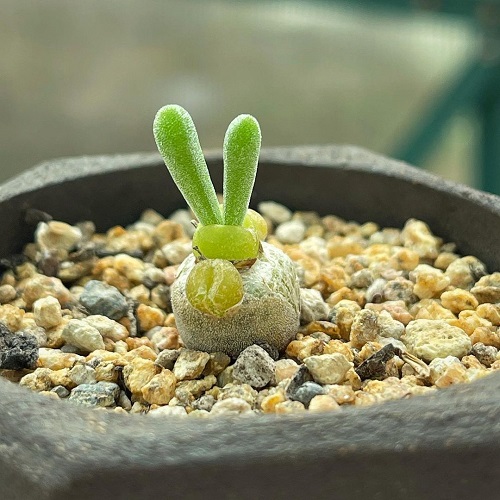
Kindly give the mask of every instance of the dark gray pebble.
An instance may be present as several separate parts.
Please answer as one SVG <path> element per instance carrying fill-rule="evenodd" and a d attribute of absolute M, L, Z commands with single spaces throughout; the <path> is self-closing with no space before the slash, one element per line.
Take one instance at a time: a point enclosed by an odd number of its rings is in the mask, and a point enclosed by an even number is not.
<path fill-rule="evenodd" d="M 34 335 L 24 332 L 13 333 L 2 323 L 0 323 L 0 369 L 20 370 L 26 368 L 34 368 L 38 359 L 39 346 L 36 338 Z"/>
<path fill-rule="evenodd" d="M 286 392 L 287 398 L 293 399 L 294 396 L 297 390 L 306 382 L 312 381 L 313 379 L 308 369 L 305 365 L 301 365 L 300 367 L 289 383 Z"/>
<path fill-rule="evenodd" d="M 102 315 L 114 320 L 120 319 L 127 314 L 129 307 L 126 298 L 122 295 L 118 289 L 105 283 L 91 279 L 85 286 L 80 298 L 80 302 L 92 315 Z"/>
<path fill-rule="evenodd" d="M 313 397 L 324 394 L 325 392 L 322 386 L 314 382 L 306 382 L 297 389 L 294 393 L 290 395 L 290 399 L 303 403 L 306 408 L 310 405 L 309 404 Z"/>
<path fill-rule="evenodd" d="M 387 377 L 386 370 L 386 363 L 401 351 L 390 344 L 387 345 L 362 362 L 355 370 L 359 377 L 363 380 L 369 379 L 382 380 Z"/>

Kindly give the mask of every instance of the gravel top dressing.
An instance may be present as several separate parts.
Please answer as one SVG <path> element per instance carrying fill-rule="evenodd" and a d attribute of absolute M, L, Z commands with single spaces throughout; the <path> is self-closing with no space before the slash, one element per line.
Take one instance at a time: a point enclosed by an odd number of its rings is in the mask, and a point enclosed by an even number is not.
<path fill-rule="evenodd" d="M 171 303 L 171 290 L 180 264 L 192 253 L 192 216 L 188 210 L 179 210 L 166 219 L 152 210 L 146 210 L 138 221 L 127 228 L 116 226 L 98 235 L 91 220 L 73 226 L 52 219 L 46 214 L 34 211 L 28 215 L 35 228 L 34 243 L 27 244 L 23 253 L 4 260 L 0 289 L 0 374 L 15 383 L 69 404 L 78 404 L 114 412 L 147 414 L 152 417 L 237 415 L 254 416 L 263 413 L 284 413 L 338 411 L 347 405 L 363 406 L 428 394 L 457 383 L 468 383 L 500 369 L 500 272 L 490 274 L 476 257 L 457 255 L 454 243 L 441 241 L 422 221 L 408 220 L 402 229 L 381 228 L 376 224 L 347 222 L 333 215 L 322 217 L 312 212 L 293 212 L 272 201 L 257 206 L 268 225 L 267 244 L 280 248 L 293 261 L 300 283 L 300 327 L 282 353 L 264 342 L 250 343 L 238 356 L 190 349 L 179 335 Z"/>

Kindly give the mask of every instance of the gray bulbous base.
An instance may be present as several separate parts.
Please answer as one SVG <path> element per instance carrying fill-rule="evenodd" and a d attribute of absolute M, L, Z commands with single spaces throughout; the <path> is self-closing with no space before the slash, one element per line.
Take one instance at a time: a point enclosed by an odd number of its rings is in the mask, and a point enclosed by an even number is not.
<path fill-rule="evenodd" d="M 281 352 L 298 332 L 300 308 L 299 284 L 294 264 L 282 251 L 266 243 L 262 243 L 263 251 L 252 267 L 240 272 L 243 281 L 244 295 L 242 303 L 230 310 L 221 319 L 199 311 L 190 304 L 185 293 L 186 281 L 195 264 L 195 258 L 191 254 L 181 265 L 177 278 L 172 287 L 172 305 L 176 320 L 177 327 L 186 346 L 192 349 L 210 352 L 223 352 L 236 358 L 242 350 L 255 343 L 265 343 Z"/>

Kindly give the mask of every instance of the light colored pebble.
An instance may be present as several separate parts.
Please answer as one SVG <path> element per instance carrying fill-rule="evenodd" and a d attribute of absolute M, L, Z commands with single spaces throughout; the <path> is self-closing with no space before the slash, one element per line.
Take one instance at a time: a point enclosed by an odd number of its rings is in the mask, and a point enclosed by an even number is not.
<path fill-rule="evenodd" d="M 49 296 L 39 299 L 33 303 L 33 307 L 34 319 L 38 326 L 49 329 L 58 325 L 62 322 L 62 310 L 59 302 L 55 297 Z"/>
<path fill-rule="evenodd" d="M 415 282 L 414 293 L 421 299 L 425 299 L 437 297 L 450 285 L 450 278 L 444 274 L 441 270 L 435 268 L 429 265 L 423 264 L 419 264 L 410 274 L 410 279 Z"/>
<path fill-rule="evenodd" d="M 222 415 L 239 415 L 250 416 L 255 415 L 249 403 L 243 399 L 234 397 L 230 397 L 216 402 L 213 406 L 210 413 L 211 416 Z"/>
<path fill-rule="evenodd" d="M 315 356 L 311 356 L 304 359 L 304 363 L 307 367 L 316 382 L 320 384 L 337 384 L 343 382 L 347 372 L 353 365 L 345 356 L 339 353 L 334 353 Z"/>
<path fill-rule="evenodd" d="M 299 368 L 299 366 L 294 360 L 290 359 L 280 359 L 275 362 L 275 370 L 274 381 L 276 385 L 283 381 L 283 380 L 290 379 L 294 376 Z"/>
<path fill-rule="evenodd" d="M 455 356 L 460 358 L 468 354 L 472 347 L 471 341 L 466 333 L 460 328 L 453 326 L 442 320 L 425 320 L 421 319 L 409 323 L 404 334 L 401 339 L 407 347 L 410 353 L 429 362 L 436 358 L 444 358 L 448 356 Z"/>
<path fill-rule="evenodd" d="M 69 378 L 73 381 L 75 385 L 88 384 L 97 383 L 96 373 L 95 369 L 88 365 L 79 363 L 72 367 L 69 372 Z"/>
<path fill-rule="evenodd" d="M 19 330 L 21 326 L 25 314 L 24 310 L 11 304 L 0 305 L 0 322 L 6 325 L 8 329 L 14 332 Z"/>
<path fill-rule="evenodd" d="M 301 288 L 300 291 L 301 313 L 300 318 L 301 323 L 304 324 L 314 321 L 325 320 L 328 318 L 329 308 L 325 302 L 319 290 L 305 288 Z"/>
<path fill-rule="evenodd" d="M 98 330 L 102 337 L 107 338 L 115 342 L 126 339 L 130 335 L 126 327 L 115 321 L 105 316 L 101 315 L 91 315 L 86 317 L 81 320 Z"/>
<path fill-rule="evenodd" d="M 473 256 L 466 256 L 455 260 L 450 263 L 445 272 L 445 274 L 450 280 L 450 284 L 458 288 L 469 290 L 473 287 L 477 280 L 486 274 L 486 269 L 483 263 Z"/>
<path fill-rule="evenodd" d="M 51 375 L 53 371 L 47 368 L 38 368 L 33 372 L 28 374 L 22 377 L 19 383 L 20 386 L 26 387 L 36 392 L 48 391 L 52 388 Z"/>
<path fill-rule="evenodd" d="M 272 222 L 272 223 L 277 225 L 289 221 L 292 217 L 292 212 L 288 208 L 281 204 L 271 201 L 266 201 L 258 203 L 258 211 L 265 217 L 269 218 Z"/>
<path fill-rule="evenodd" d="M 221 389 L 218 395 L 218 400 L 221 400 L 231 398 L 237 398 L 245 400 L 252 408 L 255 404 L 258 396 L 258 391 L 248 384 L 244 383 L 229 383 Z"/>
<path fill-rule="evenodd" d="M 429 365 L 430 369 L 430 381 L 437 387 L 442 388 L 457 383 L 462 383 L 468 381 L 466 368 L 462 365 L 457 357 L 451 356 L 436 358 L 431 361 Z"/>
<path fill-rule="evenodd" d="M 174 416 L 177 417 L 184 417 L 188 415 L 186 409 L 181 406 L 161 406 L 157 408 L 148 412 L 148 415 L 155 418 L 170 417 Z"/>
<path fill-rule="evenodd" d="M 186 380 L 178 382 L 176 387 L 175 394 L 178 399 L 183 400 L 187 399 L 191 401 L 199 397 L 204 393 L 212 388 L 217 382 L 217 378 L 213 375 L 209 375 L 201 379 L 191 380 Z"/>
<path fill-rule="evenodd" d="M 360 348 L 368 342 L 377 340 L 380 334 L 381 329 L 378 320 L 378 315 L 374 310 L 364 309 L 359 311 L 354 318 L 351 328 L 350 335 L 350 342 L 353 347 Z"/>
<path fill-rule="evenodd" d="M 471 290 L 471 293 L 475 296 L 479 303 L 496 303 L 500 302 L 500 272 L 496 272 L 489 275 L 484 276 L 480 278 Z"/>
<path fill-rule="evenodd" d="M 10 284 L 5 284 L 0 286 L 0 304 L 4 304 L 8 303 L 12 301 L 17 297 L 17 293 L 15 287 Z"/>
<path fill-rule="evenodd" d="M 187 349 L 183 349 L 176 360 L 173 368 L 173 372 L 177 379 L 178 380 L 195 379 L 201 375 L 206 365 L 210 358 L 209 354 L 205 352 Z"/>
<path fill-rule="evenodd" d="M 91 352 L 98 349 L 104 349 L 104 341 L 99 331 L 89 324 L 81 320 L 74 319 L 69 321 L 62 332 L 61 337 L 66 343 L 73 345 L 85 352 Z"/>
<path fill-rule="evenodd" d="M 457 314 L 464 310 L 475 310 L 478 306 L 478 302 L 473 294 L 462 289 L 456 289 L 452 290 L 443 292 L 440 297 L 441 302 L 444 307 Z"/>
<path fill-rule="evenodd" d="M 428 226 L 424 222 L 413 219 L 409 219 L 406 223 L 401 233 L 401 236 L 404 246 L 416 252 L 422 259 L 436 259 L 439 253 L 439 247 L 441 243 L 441 240 L 433 235 Z"/>
<path fill-rule="evenodd" d="M 281 223 L 276 229 L 275 236 L 281 243 L 286 244 L 296 244 L 300 242 L 304 239 L 306 228 L 302 222 L 298 220 L 292 220 L 285 222 Z"/>
<path fill-rule="evenodd" d="M 173 265 L 180 264 L 184 261 L 187 256 L 191 254 L 192 250 L 192 246 L 191 241 L 179 241 L 181 240 L 168 243 L 161 248 L 162 253 L 169 263 Z"/>
<path fill-rule="evenodd" d="M 38 366 L 44 368 L 48 368 L 52 370 L 59 370 L 65 368 L 72 368 L 76 362 L 83 362 L 85 358 L 77 354 L 71 353 L 63 353 L 60 349 L 44 348 L 40 348 L 39 351 L 38 362 Z"/>
<path fill-rule="evenodd" d="M 40 222 L 35 233 L 35 240 L 36 242 L 42 250 L 61 250 L 68 251 L 74 248 L 78 242 L 80 242 L 82 238 L 82 233 L 80 228 L 58 221 L 49 221 L 48 223 L 44 222 Z"/>
<path fill-rule="evenodd" d="M 298 401 L 290 401 L 288 400 L 283 402 L 275 404 L 275 414 L 285 414 L 300 413 L 306 411 L 304 404 Z"/>
<path fill-rule="evenodd" d="M 286 349 L 286 354 L 290 357 L 298 359 L 299 361 L 303 361 L 306 358 L 313 355 L 322 354 L 324 347 L 324 342 L 318 339 L 314 338 L 310 336 L 303 337 L 303 338 L 291 341 L 288 345 Z"/>
<path fill-rule="evenodd" d="M 165 313 L 160 309 L 143 304 L 139 304 L 136 311 L 136 315 L 139 323 L 139 328 L 141 332 L 146 332 L 157 326 L 163 326 L 165 321 L 166 317 Z"/>
<path fill-rule="evenodd" d="M 340 407 L 335 398 L 327 394 L 319 395 L 313 397 L 310 402 L 308 407 L 309 411 L 314 412 L 321 412 L 339 410 Z"/>

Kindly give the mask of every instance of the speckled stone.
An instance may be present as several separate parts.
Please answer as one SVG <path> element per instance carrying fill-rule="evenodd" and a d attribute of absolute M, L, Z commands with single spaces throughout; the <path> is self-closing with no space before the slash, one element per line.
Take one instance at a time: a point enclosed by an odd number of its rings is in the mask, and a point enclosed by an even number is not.
<path fill-rule="evenodd" d="M 172 370 L 176 361 L 179 356 L 181 351 L 178 349 L 166 349 L 159 353 L 155 361 L 156 364 L 162 367 L 167 369 Z"/>
<path fill-rule="evenodd" d="M 69 372 L 69 377 L 75 385 L 92 384 L 97 382 L 96 375 L 96 370 L 92 367 L 86 364 L 79 363 L 72 367 Z"/>
<path fill-rule="evenodd" d="M 93 384 L 83 384 L 76 387 L 72 390 L 68 400 L 75 403 L 91 407 L 110 407 L 115 406 L 118 397 L 120 393 L 120 389 L 117 384 L 109 382 L 100 382 Z"/>
<path fill-rule="evenodd" d="M 242 383 L 246 383 L 253 387 L 259 388 L 266 386 L 271 380 L 274 375 L 275 367 L 275 362 L 264 349 L 257 345 L 253 345 L 246 348 L 238 357 L 234 365 L 233 375 L 235 379 Z"/>
<path fill-rule="evenodd" d="M 496 360 L 499 352 L 497 348 L 493 346 L 485 345 L 479 341 L 472 346 L 471 354 L 477 358 L 480 363 L 489 368 Z"/>
<path fill-rule="evenodd" d="M 471 290 L 471 292 L 476 298 L 480 303 L 496 303 L 500 302 L 500 272 L 496 272 L 489 275 L 487 275 L 480 278 Z"/>

